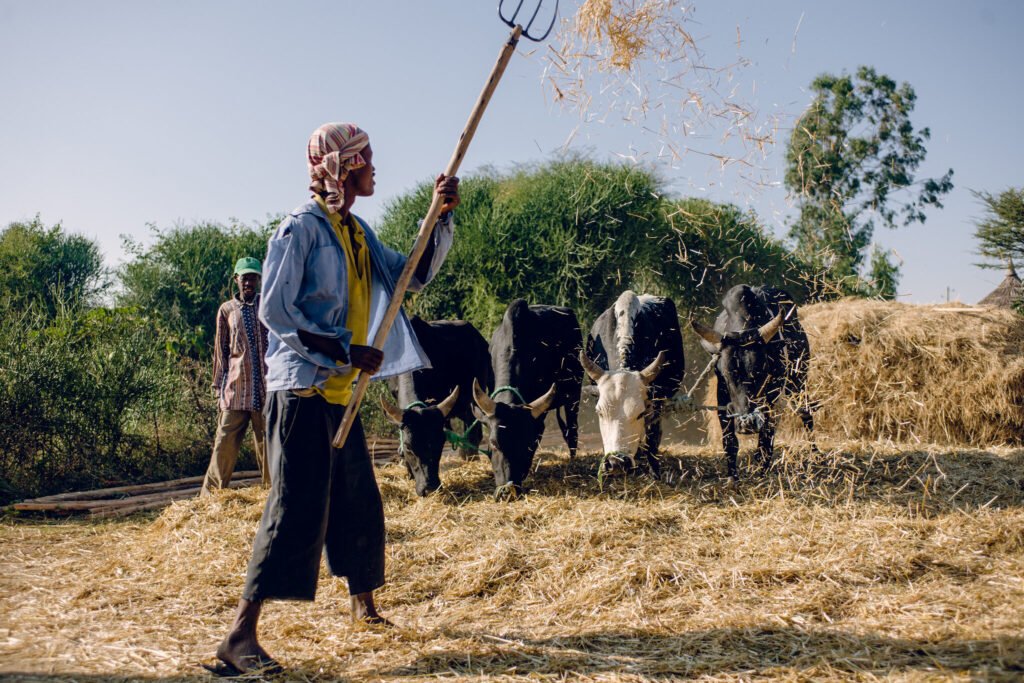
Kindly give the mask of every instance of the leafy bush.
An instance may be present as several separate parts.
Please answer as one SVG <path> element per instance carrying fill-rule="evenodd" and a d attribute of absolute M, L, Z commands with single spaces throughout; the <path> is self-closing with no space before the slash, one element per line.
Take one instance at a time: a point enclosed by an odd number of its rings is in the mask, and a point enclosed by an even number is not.
<path fill-rule="evenodd" d="M 444 268 L 432 285 L 411 299 L 409 308 L 427 318 L 458 318 L 472 321 L 486 335 L 499 321 L 508 302 L 520 296 L 532 303 L 571 305 L 584 320 L 598 315 L 607 301 L 633 282 L 636 270 L 648 264 L 656 251 L 652 233 L 660 219 L 660 184 L 654 176 L 634 167 L 573 159 L 518 170 L 506 175 L 491 172 L 464 180 L 461 189 L 463 201 L 457 212 L 457 238 Z M 432 184 L 425 183 L 387 207 L 380 230 L 382 238 L 404 252 L 410 250 L 419 222 L 429 206 Z"/>
<path fill-rule="evenodd" d="M 811 293 L 815 280 L 808 266 L 789 251 L 781 242 L 765 232 L 752 213 L 745 213 L 733 205 L 716 203 L 703 199 L 690 198 L 665 203 L 665 218 L 662 237 L 658 240 L 661 250 L 655 262 L 643 272 L 641 288 L 672 296 L 681 308 L 709 312 L 718 308 L 723 294 L 734 285 L 742 283 L 780 287 L 787 290 L 799 301 L 805 300 Z"/>
<path fill-rule="evenodd" d="M 409 308 L 427 319 L 460 318 L 473 322 L 486 335 L 497 325 L 508 303 L 514 298 L 572 307 L 586 326 L 626 288 L 672 296 L 681 310 L 716 307 L 725 289 L 740 282 L 783 286 L 802 301 L 814 287 L 809 268 L 762 228 L 753 216 L 731 206 L 700 199 L 669 200 L 662 197 L 658 178 L 634 166 L 570 159 L 502 174 L 490 172 L 463 180 L 455 243 L 446 264 L 431 286 L 410 298 Z M 382 239 L 405 251 L 410 250 L 418 221 L 430 204 L 431 184 L 425 183 L 387 207 L 381 228 Z"/>
<path fill-rule="evenodd" d="M 180 470 L 179 463 L 170 461 L 152 438 L 152 430 L 174 406 L 180 375 L 153 333 L 151 321 L 135 311 L 124 309 L 61 309 L 52 321 L 34 307 L 9 317 L 0 328 L 0 484 L 9 493 L 30 495 L 130 480 L 157 478 Z"/>

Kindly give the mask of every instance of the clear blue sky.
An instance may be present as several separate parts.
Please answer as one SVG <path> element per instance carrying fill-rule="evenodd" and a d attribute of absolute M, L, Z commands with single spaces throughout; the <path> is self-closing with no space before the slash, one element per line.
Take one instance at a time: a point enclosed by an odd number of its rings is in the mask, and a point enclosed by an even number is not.
<path fill-rule="evenodd" d="M 491 0 L 390 0 L 329 2 L 0 0 L 0 226 L 34 216 L 97 239 L 111 265 L 122 260 L 120 234 L 146 241 L 151 223 L 161 227 L 192 221 L 259 221 L 292 208 L 306 197 L 305 141 L 316 125 L 331 120 L 355 121 L 370 133 L 378 169 L 377 196 L 359 203 L 355 210 L 373 222 L 387 201 L 442 169 L 506 34 Z M 1024 2 L 737 0 L 696 0 L 692 28 L 710 64 L 728 64 L 742 54 L 752 65 L 730 74 L 739 98 L 780 119 L 779 142 L 758 165 L 763 184 L 751 185 L 707 157 L 688 153 L 675 168 L 659 168 L 674 193 L 701 195 L 755 209 L 767 226 L 781 236 L 792 209 L 780 184 L 787 128 L 810 100 L 806 88 L 815 75 L 870 65 L 917 90 L 914 124 L 932 129 L 923 176 L 936 176 L 953 167 L 956 189 L 923 226 L 878 232 L 876 239 L 904 259 L 901 298 L 916 303 L 943 300 L 948 286 L 964 302 L 978 301 L 1000 281 L 1002 273 L 977 269 L 972 221 L 982 212 L 970 189 L 994 191 L 1022 186 L 1024 93 L 1022 87 Z M 485 165 L 500 168 L 547 159 L 560 150 L 579 123 L 577 116 L 551 104 L 541 86 L 542 66 L 536 55 L 517 54 L 490 107 L 461 171 L 464 176 Z M 655 144 L 635 127 L 611 119 L 582 126 L 572 139 L 572 146 L 604 160 Z M 714 150 L 716 136 L 698 138 L 701 148 Z M 563 16 L 577 4 L 562 0 Z"/>

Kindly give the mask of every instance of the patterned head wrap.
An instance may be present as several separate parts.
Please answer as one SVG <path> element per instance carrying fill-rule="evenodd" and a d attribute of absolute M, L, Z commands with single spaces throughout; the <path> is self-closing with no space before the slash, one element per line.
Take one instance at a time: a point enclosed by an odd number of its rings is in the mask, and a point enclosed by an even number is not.
<path fill-rule="evenodd" d="M 365 166 L 366 162 L 360 152 L 369 145 L 368 135 L 356 125 L 349 123 L 328 123 L 319 127 L 310 137 L 307 148 L 307 161 L 311 182 L 309 188 L 313 193 L 322 194 L 329 209 L 333 212 L 340 212 L 345 198 L 342 184 L 350 171 Z"/>

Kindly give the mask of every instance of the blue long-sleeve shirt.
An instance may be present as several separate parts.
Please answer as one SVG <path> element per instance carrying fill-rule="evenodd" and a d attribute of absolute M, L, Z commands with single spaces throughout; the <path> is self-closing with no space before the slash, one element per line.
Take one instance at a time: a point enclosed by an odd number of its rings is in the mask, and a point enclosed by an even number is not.
<path fill-rule="evenodd" d="M 298 329 L 338 340 L 348 355 L 351 333 L 345 326 L 348 307 L 346 260 L 340 243 L 322 209 L 311 199 L 285 218 L 269 241 L 264 267 L 259 317 L 268 330 L 266 387 L 268 391 L 309 388 L 322 385 L 330 375 L 346 371 L 351 366 L 339 366 L 332 358 L 303 346 L 298 336 Z M 372 265 L 369 339 L 373 339 L 381 323 L 407 257 L 381 244 L 375 234 L 363 220 L 356 217 L 364 229 Z M 429 366 L 429 361 L 419 344 L 405 312 L 400 312 L 383 347 L 384 361 L 374 379 L 381 379 Z M 413 277 L 408 290 L 416 291 L 426 285 L 438 271 L 452 245 L 454 228 L 450 217 L 439 222 L 433 231 L 434 253 L 425 282 Z"/>

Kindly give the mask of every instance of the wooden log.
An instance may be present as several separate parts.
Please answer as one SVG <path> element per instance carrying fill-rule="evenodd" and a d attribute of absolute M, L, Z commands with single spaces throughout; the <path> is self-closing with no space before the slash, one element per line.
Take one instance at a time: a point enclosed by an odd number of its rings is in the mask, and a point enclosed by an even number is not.
<path fill-rule="evenodd" d="M 89 518 L 108 518 L 124 516 L 138 512 L 158 509 L 167 505 L 170 501 L 153 501 L 145 503 L 141 503 L 113 508 L 102 508 L 90 513 Z"/>
<path fill-rule="evenodd" d="M 15 504 L 13 508 L 20 511 L 47 512 L 78 512 L 125 507 L 132 507 L 146 503 L 161 503 L 165 504 L 177 500 L 197 496 L 202 488 L 197 486 L 166 491 L 161 491 L 124 498 L 81 500 L 49 501 L 26 501 Z M 233 480 L 228 487 L 232 489 L 261 484 L 261 478 L 257 476 Z"/>
<path fill-rule="evenodd" d="M 173 492 L 166 494 L 164 498 L 157 500 L 140 500 L 144 497 L 131 498 L 119 501 L 115 504 L 99 506 L 89 510 L 89 518 L 107 518 L 124 516 L 138 512 L 159 509 L 176 500 L 197 496 L 199 488 L 189 491 L 190 495 L 176 495 L 182 492 Z M 232 481 L 228 488 L 233 489 L 258 485 L 262 482 L 258 476 L 257 478 L 238 481 Z"/>
<path fill-rule="evenodd" d="M 168 491 L 183 488 L 191 487 L 202 484 L 205 476 L 196 476 L 160 482 L 106 488 L 77 492 L 71 492 L 41 497 L 24 501 L 24 503 L 39 503 L 75 500 L 90 500 L 110 498 L 122 495 L 127 496 L 164 490 Z M 234 479 L 245 479 L 258 478 L 260 475 L 258 470 L 247 470 L 234 473 Z"/>

